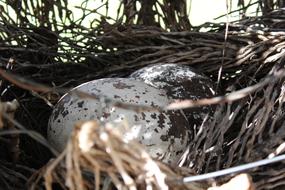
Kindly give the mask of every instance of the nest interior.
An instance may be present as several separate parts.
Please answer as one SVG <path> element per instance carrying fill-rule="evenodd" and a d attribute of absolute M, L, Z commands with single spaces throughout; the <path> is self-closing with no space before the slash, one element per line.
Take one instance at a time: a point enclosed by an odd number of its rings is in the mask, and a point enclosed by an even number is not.
<path fill-rule="evenodd" d="M 257 2 L 262 16 L 250 17 L 244 16 L 241 20 L 229 23 L 207 23 L 193 28 L 187 16 L 186 1 L 127 1 L 123 1 L 118 9 L 118 17 L 113 19 L 99 13 L 97 9 L 86 7 L 84 3 L 78 8 L 82 13 L 82 18 L 74 20 L 67 1 L 61 0 L 54 4 L 49 1 L 28 1 L 18 4 L 14 1 L 5 1 L 5 6 L 1 5 L 0 20 L 0 30 L 1 98 L 3 102 L 17 99 L 20 105 L 13 118 L 15 130 L 19 131 L 17 152 L 12 151 L 11 135 L 0 134 L 0 149 L 5 154 L 0 154 L 0 186 L 6 189 L 21 189 L 31 183 L 33 176 L 37 174 L 53 156 L 45 138 L 48 120 L 54 104 L 58 101 L 64 90 L 94 79 L 109 77 L 126 77 L 132 72 L 146 65 L 161 63 L 171 63 L 188 65 L 203 73 L 216 82 L 220 90 L 220 98 L 211 103 L 220 105 L 216 111 L 213 120 L 206 121 L 207 125 L 191 142 L 184 166 L 190 168 L 198 174 L 214 171 L 263 159 L 269 156 L 283 154 L 282 145 L 285 137 L 284 118 L 284 76 L 285 18 L 282 1 Z M 256 189 L 279 189 L 285 186 L 284 169 L 279 163 L 246 171 L 252 176 Z M 83 21 L 97 14 L 88 28 L 82 25 Z M 36 183 L 32 188 L 43 189 L 43 183 Z M 108 7 L 108 1 L 100 1 L 100 6 Z M 8 10 L 16 12 L 16 18 L 12 17 Z M 138 2 L 142 4 L 140 10 L 134 5 Z M 241 3 L 241 12 L 248 7 Z M 222 180 L 227 180 L 231 176 L 226 176 Z M 162 10 L 162 14 L 157 10 Z"/>

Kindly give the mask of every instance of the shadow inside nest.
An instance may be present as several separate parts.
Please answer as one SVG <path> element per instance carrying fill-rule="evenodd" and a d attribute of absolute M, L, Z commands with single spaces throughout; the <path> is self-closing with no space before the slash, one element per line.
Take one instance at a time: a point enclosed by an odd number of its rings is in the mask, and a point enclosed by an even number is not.
<path fill-rule="evenodd" d="M 204 128 L 201 132 L 196 131 L 196 136 L 190 145 L 188 154 L 184 166 L 190 167 L 198 173 L 205 173 L 233 166 L 252 162 L 264 158 L 271 153 L 280 143 L 284 137 L 283 129 L 284 123 L 284 107 L 282 103 L 283 91 L 282 92 L 284 78 L 279 80 L 275 80 L 256 91 L 246 98 L 232 102 L 228 102 L 219 106 L 214 115 L 214 119 L 205 120 Z M 46 137 L 48 119 L 51 113 L 52 109 L 43 99 L 36 97 L 30 92 L 19 89 L 15 87 L 11 87 L 2 97 L 4 101 L 10 100 L 11 97 L 19 99 L 20 105 L 20 109 L 16 112 L 15 119 L 24 126 L 41 134 Z M 33 169 L 38 169 L 43 166 L 53 157 L 49 150 L 38 142 L 25 135 L 21 135 L 20 140 L 20 148 L 21 152 L 17 163 Z M 239 82 L 232 86 L 224 85 L 230 82 L 225 79 L 221 81 L 221 86 L 228 86 L 220 93 L 224 96 L 227 93 L 233 93 L 239 89 L 235 90 L 235 88 L 242 88 L 247 87 L 247 84 L 240 84 L 247 76 L 240 75 Z M 250 173 L 254 178 L 261 189 L 267 186 L 262 181 L 259 173 L 254 170 Z M 273 173 L 273 181 L 278 179 L 282 174 Z M 249 81 L 249 83 L 257 84 L 258 78 L 254 81 Z M 282 64 L 278 68 L 283 68 Z M 10 89 L 13 94 L 9 94 Z M 10 158 L 1 158 L 6 160 Z"/>

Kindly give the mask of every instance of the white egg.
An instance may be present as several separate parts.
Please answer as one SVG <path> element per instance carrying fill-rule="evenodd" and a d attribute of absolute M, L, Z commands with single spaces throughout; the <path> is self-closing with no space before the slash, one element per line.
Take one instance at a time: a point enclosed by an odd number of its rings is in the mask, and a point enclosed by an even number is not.
<path fill-rule="evenodd" d="M 195 100 L 203 98 L 208 98 L 212 97 L 216 94 L 215 89 L 215 84 L 207 77 L 195 71 L 191 68 L 185 65 L 169 64 L 158 64 L 154 65 L 151 65 L 138 70 L 131 74 L 129 78 L 133 78 L 144 82 L 156 88 L 165 90 L 168 96 L 174 99 L 178 99 L 182 100 L 189 99 Z M 214 108 L 213 106 L 202 106 L 204 107 L 192 108 L 183 110 L 185 113 L 191 126 L 200 126 L 203 120 L 206 115 L 213 112 Z"/>
<path fill-rule="evenodd" d="M 71 91 L 62 97 L 55 107 L 49 120 L 48 133 L 48 140 L 59 151 L 63 150 L 70 135 L 75 123 L 79 121 L 97 120 L 103 122 L 107 122 L 112 123 L 116 126 L 122 126 L 118 124 L 124 120 L 127 121 L 130 131 L 124 134 L 124 138 L 129 139 L 134 138 L 144 145 L 152 157 L 156 158 L 168 163 L 176 163 L 186 148 L 192 135 L 191 130 L 188 129 L 188 123 L 183 111 L 173 111 L 163 112 L 151 111 L 137 112 L 130 110 L 116 107 L 95 99 L 85 98 L 79 97 Z M 129 103 L 157 107 L 162 107 L 170 103 L 165 91 L 154 88 L 142 82 L 133 79 L 117 78 L 108 78 L 91 81 L 83 84 L 73 89 L 79 90 L 94 95 L 102 95 L 108 98 L 125 103 Z"/>

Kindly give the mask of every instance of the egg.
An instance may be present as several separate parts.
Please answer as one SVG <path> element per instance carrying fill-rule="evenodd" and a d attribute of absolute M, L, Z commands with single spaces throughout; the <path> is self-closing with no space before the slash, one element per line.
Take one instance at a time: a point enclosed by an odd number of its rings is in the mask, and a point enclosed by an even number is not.
<path fill-rule="evenodd" d="M 133 78 L 137 80 L 142 81 L 158 89 L 164 89 L 170 98 L 183 100 L 188 99 L 197 100 L 203 98 L 208 98 L 212 97 L 216 94 L 215 90 L 215 83 L 212 82 L 211 79 L 199 73 L 190 67 L 185 65 L 169 64 L 157 64 L 155 65 L 151 65 L 140 69 L 132 73 L 128 78 Z M 202 123 L 204 119 L 207 114 L 213 114 L 214 106 L 205 106 L 199 107 L 186 109 L 182 110 L 184 111 L 189 122 L 190 126 L 199 127 Z"/>
<path fill-rule="evenodd" d="M 161 107 L 168 105 L 170 101 L 164 90 L 157 89 L 148 85 L 143 82 L 132 79 L 124 78 L 106 78 L 87 82 L 73 89 L 68 93 L 63 96 L 55 106 L 53 111 L 49 119 L 48 130 L 48 139 L 52 146 L 61 151 L 64 149 L 75 123 L 81 121 L 96 120 L 102 123 L 110 123 L 114 126 L 121 127 L 120 123 L 124 121 L 128 122 L 129 130 L 122 136 L 127 140 L 135 139 L 145 146 L 151 156 L 164 162 L 173 164 L 177 162 L 186 148 L 193 135 L 188 126 L 189 124 L 182 110 L 162 112 L 154 111 L 147 111 L 137 112 L 129 109 L 125 109 L 113 106 L 110 102 L 102 101 L 102 99 L 95 99 L 79 97 L 74 91 L 77 90 L 93 95 L 99 95 L 119 102 L 128 103 L 146 106 Z"/>

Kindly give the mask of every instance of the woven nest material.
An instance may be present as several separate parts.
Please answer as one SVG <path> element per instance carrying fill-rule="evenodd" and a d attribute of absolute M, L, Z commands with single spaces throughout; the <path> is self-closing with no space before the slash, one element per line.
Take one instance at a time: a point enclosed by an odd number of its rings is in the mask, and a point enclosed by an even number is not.
<path fill-rule="evenodd" d="M 107 18 L 102 17 L 95 28 L 85 28 L 74 22 L 59 29 L 52 21 L 49 26 L 38 27 L 13 23 L 5 13 L 1 12 L 0 29 L 1 99 L 5 101 L 18 100 L 20 107 L 10 116 L 6 108 L 2 112 L 4 127 L 0 127 L 0 148 L 3 153 L 0 157 L 0 186 L 6 189 L 22 189 L 28 186 L 32 189 L 53 188 L 71 189 L 114 188 L 144 189 L 152 187 L 154 189 L 207 189 L 215 183 L 222 184 L 234 176 L 230 175 L 189 183 L 183 182 L 183 178 L 254 162 L 262 159 L 275 157 L 283 153 L 285 136 L 284 123 L 284 86 L 285 24 L 284 10 L 280 9 L 259 17 L 245 19 L 228 24 L 216 24 L 210 23 L 194 28 L 181 18 L 179 27 L 175 27 L 169 22 L 165 22 L 170 32 L 156 25 L 148 26 L 141 24 L 134 25 L 131 20 L 109 24 Z M 212 119 L 205 119 L 202 128 L 195 136 L 189 147 L 181 168 L 173 168 L 150 158 L 141 145 L 134 142 L 125 142 L 118 132 L 109 127 L 103 127 L 94 122 L 78 124 L 64 152 L 58 155 L 46 141 L 46 126 L 53 106 L 68 89 L 84 82 L 104 77 L 126 77 L 133 71 L 145 66 L 158 63 L 171 63 L 188 65 L 203 73 L 216 82 L 220 92 L 218 97 L 193 101 L 186 101 L 173 105 L 172 108 L 180 108 L 213 104 L 220 104 Z M 248 174 L 244 182 L 244 189 L 274 189 L 281 189 L 285 187 L 285 170 L 282 162 L 243 171 Z M 87 135 L 91 140 L 93 148 L 84 151 L 80 145 L 80 133 L 86 124 L 94 126 Z M 62 5 L 62 11 L 69 15 L 66 7 Z M 20 23 L 25 22 L 25 18 L 19 17 Z M 198 32 L 205 27 L 209 32 Z M 125 11 L 125 16 L 132 13 Z M 171 16 L 165 20 L 171 21 Z"/>

